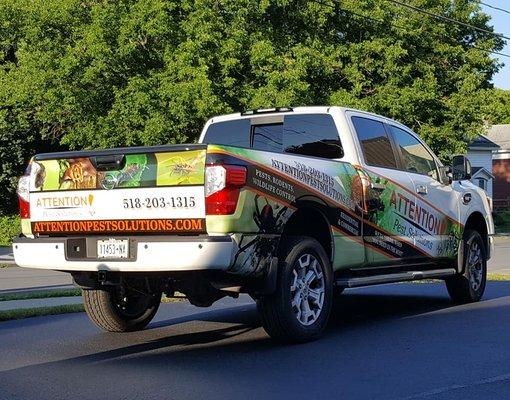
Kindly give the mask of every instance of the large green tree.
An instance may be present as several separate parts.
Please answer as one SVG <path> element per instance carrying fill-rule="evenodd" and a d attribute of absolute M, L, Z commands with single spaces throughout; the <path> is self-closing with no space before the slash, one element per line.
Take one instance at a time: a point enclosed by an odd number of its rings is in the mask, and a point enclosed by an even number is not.
<path fill-rule="evenodd" d="M 170 143 L 196 140 L 204 121 L 215 114 L 267 106 L 328 104 L 356 107 L 387 115 L 415 128 L 443 158 L 465 149 L 465 143 L 479 133 L 484 114 L 482 107 L 491 88 L 490 81 L 498 66 L 488 51 L 502 49 L 502 40 L 480 30 L 436 19 L 388 0 L 183 0 L 0 0 L 0 44 L 3 48 L 3 58 L 0 62 L 0 185 L 7 189 L 0 192 L 0 209 L 7 210 L 12 202 L 14 176 L 20 173 L 28 156 L 41 146 L 79 148 Z M 490 31 L 490 18 L 481 11 L 477 0 L 410 0 L 405 3 Z"/>

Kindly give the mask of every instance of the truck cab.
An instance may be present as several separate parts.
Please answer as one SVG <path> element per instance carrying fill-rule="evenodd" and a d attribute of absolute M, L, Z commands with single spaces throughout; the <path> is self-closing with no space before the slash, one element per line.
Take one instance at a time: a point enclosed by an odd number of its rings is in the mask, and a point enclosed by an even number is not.
<path fill-rule="evenodd" d="M 391 119 L 363 111 L 338 107 L 302 107 L 258 110 L 215 117 L 206 122 L 198 144 L 41 154 L 35 156 L 20 183 L 19 193 L 24 235 L 13 242 L 16 262 L 21 266 L 62 270 L 71 273 L 76 283 L 82 287 L 88 315 L 103 329 L 118 331 L 141 329 L 155 314 L 162 292 L 170 296 L 179 291 L 197 306 L 207 306 L 221 297 L 249 293 L 257 302 L 264 328 L 275 340 L 304 341 L 319 337 L 327 324 L 333 296 L 352 287 L 428 278 L 444 279 L 454 302 L 479 301 L 485 288 L 486 262 L 490 257 L 494 230 L 488 199 L 484 191 L 469 182 L 470 164 L 464 156 L 453 157 L 452 166 L 444 166 L 425 143 L 411 129 Z"/>

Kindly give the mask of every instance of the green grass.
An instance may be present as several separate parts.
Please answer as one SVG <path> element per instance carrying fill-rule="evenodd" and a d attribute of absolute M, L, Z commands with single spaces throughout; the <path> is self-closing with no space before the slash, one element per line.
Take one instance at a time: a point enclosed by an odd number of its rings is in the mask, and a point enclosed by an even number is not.
<path fill-rule="evenodd" d="M 83 312 L 84 308 L 82 304 L 73 304 L 71 305 L 64 305 L 47 307 L 29 308 L 20 309 L 12 310 L 0 311 L 0 321 L 14 320 L 27 318 L 40 316 L 55 315 L 59 314 L 72 313 Z"/>
<path fill-rule="evenodd" d="M 51 290 L 34 292 L 26 293 L 14 293 L 10 294 L 0 295 L 0 301 L 26 300 L 31 299 L 38 299 L 49 298 L 62 297 L 81 296 L 81 289 L 75 288 L 77 289 L 67 289 Z"/>
<path fill-rule="evenodd" d="M 8 268 L 9 267 L 14 266 L 14 264 L 0 264 L 0 269 L 4 268 Z"/>
<path fill-rule="evenodd" d="M 487 279 L 489 281 L 510 281 L 510 275 L 505 274 L 489 273 L 488 272 Z"/>

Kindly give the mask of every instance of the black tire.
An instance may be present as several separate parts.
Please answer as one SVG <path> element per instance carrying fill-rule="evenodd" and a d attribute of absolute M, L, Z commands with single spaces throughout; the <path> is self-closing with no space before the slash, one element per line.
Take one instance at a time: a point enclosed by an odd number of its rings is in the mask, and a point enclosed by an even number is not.
<path fill-rule="evenodd" d="M 333 275 L 329 260 L 322 246 L 314 239 L 307 237 L 289 237 L 284 239 L 278 270 L 276 291 L 271 295 L 264 296 L 257 301 L 258 310 L 265 330 L 272 338 L 280 342 L 295 343 L 305 342 L 317 339 L 323 332 L 327 324 L 331 309 L 333 293 Z M 304 274 L 309 275 L 310 270 L 315 277 L 309 282 L 305 282 Z M 293 299 L 299 299 L 299 308 L 295 300 L 293 306 Z M 309 303 L 306 308 L 304 302 Z M 319 297 L 316 293 L 322 293 Z M 302 306 L 305 310 L 301 311 Z"/>
<path fill-rule="evenodd" d="M 128 302 L 123 302 L 120 298 L 119 287 L 116 287 L 111 290 L 83 290 L 83 296 L 85 311 L 92 322 L 100 328 L 109 332 L 124 332 L 137 331 L 142 329 L 152 320 L 158 309 L 161 301 L 161 293 L 157 293 L 149 295 L 130 295 Z"/>
<path fill-rule="evenodd" d="M 456 303 L 470 303 L 479 301 L 482 297 L 485 291 L 487 270 L 487 264 L 485 247 L 482 237 L 477 231 L 467 230 L 464 236 L 464 241 L 462 273 L 456 275 L 445 280 L 448 292 L 452 300 Z"/>

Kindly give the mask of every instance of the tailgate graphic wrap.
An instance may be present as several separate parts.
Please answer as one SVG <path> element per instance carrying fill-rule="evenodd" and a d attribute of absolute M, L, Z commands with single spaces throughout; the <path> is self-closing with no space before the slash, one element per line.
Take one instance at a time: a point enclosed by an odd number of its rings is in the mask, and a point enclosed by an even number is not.
<path fill-rule="evenodd" d="M 93 233 L 104 234 L 120 232 L 125 233 L 206 233 L 205 215 L 204 180 L 206 150 L 198 150 L 137 154 L 127 154 L 122 158 L 123 162 L 119 170 L 99 170 L 95 167 L 94 156 L 34 161 L 32 165 L 32 181 L 30 205 L 32 232 L 42 234 L 75 233 Z"/>

